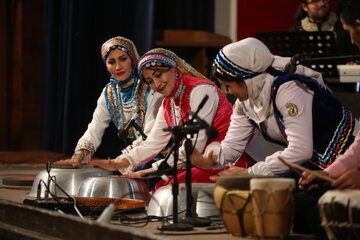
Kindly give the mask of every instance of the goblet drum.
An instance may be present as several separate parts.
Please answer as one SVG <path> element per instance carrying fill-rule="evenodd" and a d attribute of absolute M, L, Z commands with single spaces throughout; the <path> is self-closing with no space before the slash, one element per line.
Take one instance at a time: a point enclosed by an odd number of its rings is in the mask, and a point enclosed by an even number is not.
<path fill-rule="evenodd" d="M 256 236 L 261 239 L 276 238 L 284 239 L 289 237 L 292 224 L 294 208 L 294 196 L 295 180 L 288 178 L 279 178 L 257 179 L 255 178 L 250 180 L 250 187 L 252 198 L 252 202 Z"/>
<path fill-rule="evenodd" d="M 245 237 L 254 235 L 255 231 L 253 216 L 253 208 L 251 200 L 250 185 L 250 180 L 253 178 L 268 178 L 267 176 L 249 175 L 230 175 L 228 176 L 222 176 L 217 180 L 214 192 L 214 198 L 216 205 L 220 212 L 220 215 L 228 232 L 235 236 L 240 236 Z"/>
<path fill-rule="evenodd" d="M 352 190 L 332 190 L 328 191 L 320 198 L 318 204 L 323 228 L 324 227 L 329 240 L 341 239 L 345 239 L 350 240 L 360 239 L 360 190 Z"/>

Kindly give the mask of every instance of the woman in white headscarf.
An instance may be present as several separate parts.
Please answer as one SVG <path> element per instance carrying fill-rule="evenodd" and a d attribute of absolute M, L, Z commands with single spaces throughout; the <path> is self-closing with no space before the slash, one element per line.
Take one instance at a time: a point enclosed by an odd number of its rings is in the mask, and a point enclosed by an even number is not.
<path fill-rule="evenodd" d="M 260 130 L 266 140 L 283 145 L 284 149 L 266 157 L 265 161 L 257 163 L 248 169 L 233 167 L 219 174 L 232 174 L 236 173 L 270 175 L 282 175 L 290 170 L 279 159 L 299 164 L 315 169 L 321 169 L 330 165 L 350 145 L 354 138 L 353 134 L 355 120 L 350 111 L 344 108 L 324 83 L 321 74 L 303 66 L 298 65 L 294 74 L 283 72 L 290 59 L 273 55 L 261 41 L 253 38 L 248 38 L 228 45 L 221 49 L 213 63 L 213 74 L 225 87 L 227 91 L 237 97 L 235 104 L 230 126 L 224 141 L 210 144 L 203 155 L 194 152 L 192 163 L 195 165 L 220 168 L 234 162 L 244 150 L 248 138 L 256 128 Z"/>

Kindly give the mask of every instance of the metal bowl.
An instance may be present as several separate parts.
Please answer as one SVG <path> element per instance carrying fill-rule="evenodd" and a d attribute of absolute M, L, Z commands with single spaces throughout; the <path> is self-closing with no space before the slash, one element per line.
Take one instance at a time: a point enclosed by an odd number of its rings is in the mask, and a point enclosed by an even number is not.
<path fill-rule="evenodd" d="M 58 166 L 53 166 L 49 171 L 50 174 L 48 174 L 48 170 L 43 170 L 37 174 L 32 186 L 31 191 L 28 196 L 32 197 L 36 197 L 45 198 L 46 195 L 50 198 L 52 197 L 51 194 L 46 194 L 47 185 L 50 191 L 54 196 L 61 197 L 67 197 L 65 193 L 59 189 L 62 188 L 67 194 L 71 196 L 75 196 L 78 192 L 79 187 L 82 182 L 87 178 L 93 176 L 106 176 L 111 175 L 111 172 L 99 168 L 95 168 L 90 166 L 82 166 L 81 168 L 77 168 Z"/>
<path fill-rule="evenodd" d="M 216 207 L 213 198 L 214 186 L 216 185 L 213 183 L 192 183 L 192 195 L 194 200 L 195 206 L 194 206 L 198 217 L 219 216 L 219 211 Z M 168 185 L 160 188 L 155 192 L 150 201 L 148 208 L 147 214 L 149 215 L 162 217 L 166 216 L 173 215 L 173 205 L 172 186 Z M 178 217 L 185 217 L 186 209 L 186 188 L 185 184 L 179 184 L 178 207 Z"/>
<path fill-rule="evenodd" d="M 139 179 L 128 178 L 121 176 L 116 176 L 112 176 L 98 177 L 90 177 L 84 180 L 80 186 L 76 197 L 90 197 L 113 198 L 126 198 L 130 199 L 143 200 L 147 204 L 149 203 L 150 197 L 149 189 L 144 181 Z"/>

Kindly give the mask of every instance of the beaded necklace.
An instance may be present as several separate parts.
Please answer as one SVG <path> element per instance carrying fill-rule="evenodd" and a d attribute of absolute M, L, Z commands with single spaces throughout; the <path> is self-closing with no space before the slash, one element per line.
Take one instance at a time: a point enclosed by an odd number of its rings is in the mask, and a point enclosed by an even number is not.
<path fill-rule="evenodd" d="M 145 116 L 146 108 L 146 98 L 149 92 L 149 88 L 144 84 L 140 82 L 135 71 L 133 73 L 128 80 L 123 82 L 119 82 L 112 78 L 111 77 L 110 81 L 107 85 L 104 93 L 106 101 L 107 108 L 111 116 L 112 121 L 118 130 L 125 126 L 128 120 L 125 116 L 132 116 L 136 111 L 137 113 L 140 109 L 142 113 L 137 119 L 137 123 L 142 127 Z M 129 138 L 139 137 L 139 133 L 130 130 L 129 134 Z"/>
<path fill-rule="evenodd" d="M 183 83 L 183 78 L 181 78 L 180 83 L 175 93 L 171 98 L 171 100 L 170 104 L 172 121 L 173 125 L 176 126 L 181 123 L 179 123 L 178 124 L 177 119 L 181 119 L 181 114 L 180 112 L 182 105 L 183 96 L 186 88 Z M 179 103 L 177 106 L 175 100 L 176 99 L 179 98 Z"/>

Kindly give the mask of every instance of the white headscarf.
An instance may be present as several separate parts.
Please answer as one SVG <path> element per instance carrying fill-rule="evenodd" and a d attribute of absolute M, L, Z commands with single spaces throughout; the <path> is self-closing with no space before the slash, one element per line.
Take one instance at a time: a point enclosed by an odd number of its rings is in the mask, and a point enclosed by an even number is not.
<path fill-rule="evenodd" d="M 277 70 L 284 71 L 286 65 L 291 59 L 278 56 L 274 56 L 266 46 L 260 41 L 254 38 L 246 38 L 246 39 L 227 45 L 222 49 L 222 53 L 226 59 L 228 61 L 237 68 L 246 69 L 253 72 L 258 73 L 258 75 L 244 80 L 248 91 L 248 99 L 240 103 L 249 117 L 257 123 L 263 122 L 271 111 L 271 88 L 276 77 L 266 72 L 266 69 L 271 66 Z M 320 73 L 303 66 L 298 65 L 295 73 L 311 78 L 319 82 L 319 84 L 327 88 Z"/>

